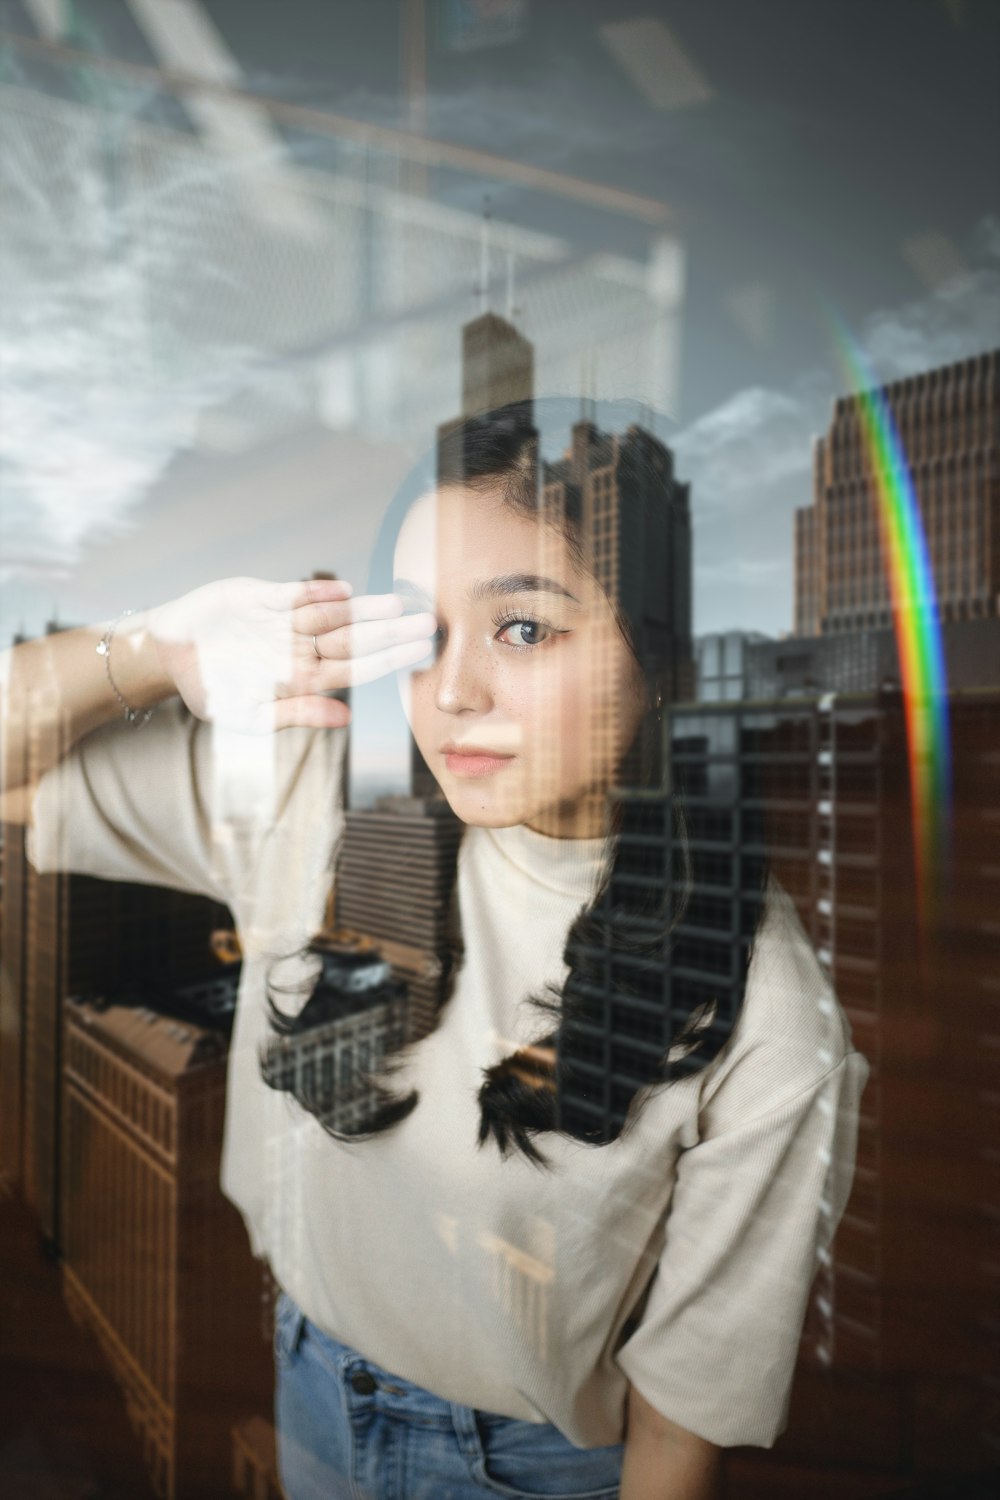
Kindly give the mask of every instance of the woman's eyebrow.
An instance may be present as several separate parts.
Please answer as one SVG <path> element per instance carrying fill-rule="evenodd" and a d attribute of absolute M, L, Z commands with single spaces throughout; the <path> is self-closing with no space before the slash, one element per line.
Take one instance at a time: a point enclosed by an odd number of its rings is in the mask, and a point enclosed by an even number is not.
<path fill-rule="evenodd" d="M 471 598 L 478 601 L 525 592 L 544 592 L 559 595 L 581 608 L 581 601 L 557 581 L 547 577 L 524 573 L 516 573 L 485 580 L 480 580 L 473 584 L 469 591 Z"/>

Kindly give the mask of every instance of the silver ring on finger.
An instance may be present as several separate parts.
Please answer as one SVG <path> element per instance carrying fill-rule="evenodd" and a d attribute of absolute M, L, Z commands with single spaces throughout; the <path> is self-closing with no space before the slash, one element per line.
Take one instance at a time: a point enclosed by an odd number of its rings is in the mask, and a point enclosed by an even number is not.
<path fill-rule="evenodd" d="M 323 660 L 324 659 L 318 648 L 316 635 L 314 633 L 311 638 L 314 651 L 317 659 Z"/>

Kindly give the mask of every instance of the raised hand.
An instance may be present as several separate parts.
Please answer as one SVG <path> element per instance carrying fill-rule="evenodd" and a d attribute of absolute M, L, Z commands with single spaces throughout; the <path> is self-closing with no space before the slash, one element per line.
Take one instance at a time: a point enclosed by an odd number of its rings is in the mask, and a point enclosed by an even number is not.
<path fill-rule="evenodd" d="M 350 721 L 349 707 L 326 693 L 371 681 L 394 670 L 414 666 L 428 655 L 437 620 L 429 613 L 404 615 L 404 602 L 395 594 L 354 597 L 348 582 L 322 579 L 288 583 L 233 577 L 211 583 L 149 612 L 147 623 L 162 667 L 193 714 L 226 727 L 252 733 L 267 733 L 290 726 L 341 727 Z"/>

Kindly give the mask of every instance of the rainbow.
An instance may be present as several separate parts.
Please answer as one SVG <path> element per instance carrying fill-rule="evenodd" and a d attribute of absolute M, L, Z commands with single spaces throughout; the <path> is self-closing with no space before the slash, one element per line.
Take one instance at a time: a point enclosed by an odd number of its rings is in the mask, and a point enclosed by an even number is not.
<path fill-rule="evenodd" d="M 873 480 L 900 667 L 905 715 L 918 902 L 922 933 L 928 934 L 946 881 L 951 822 L 951 756 L 946 673 L 939 609 L 923 519 L 903 445 L 888 400 L 856 342 L 839 320 L 835 324 L 836 343 L 849 383 L 855 392 L 863 439 Z"/>

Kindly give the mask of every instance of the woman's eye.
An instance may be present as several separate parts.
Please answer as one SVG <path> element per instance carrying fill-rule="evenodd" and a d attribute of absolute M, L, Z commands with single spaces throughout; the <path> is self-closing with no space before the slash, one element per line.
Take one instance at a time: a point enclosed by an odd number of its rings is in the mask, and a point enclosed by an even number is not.
<path fill-rule="evenodd" d="M 500 632 L 500 638 L 507 638 L 507 643 L 519 647 L 528 647 L 540 644 L 552 633 L 549 627 L 536 620 L 524 619 L 509 622 Z"/>

